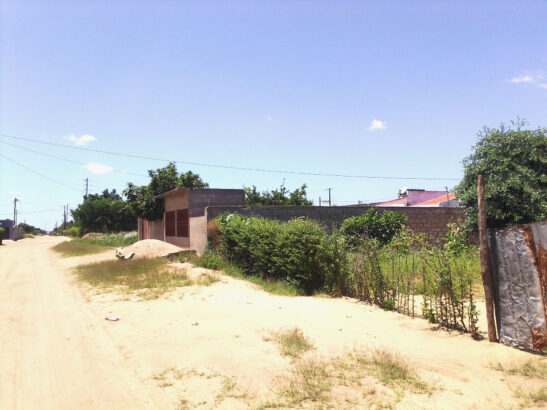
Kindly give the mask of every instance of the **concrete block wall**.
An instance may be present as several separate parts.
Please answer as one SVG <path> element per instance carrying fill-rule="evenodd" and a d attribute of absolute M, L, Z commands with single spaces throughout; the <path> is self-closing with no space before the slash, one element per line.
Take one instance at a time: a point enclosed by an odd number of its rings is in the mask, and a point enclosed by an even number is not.
<path fill-rule="evenodd" d="M 224 213 L 235 213 L 248 216 L 254 216 L 283 221 L 288 221 L 295 218 L 302 217 L 315 221 L 324 226 L 329 231 L 338 228 L 345 219 L 363 214 L 370 206 L 356 207 L 288 206 L 210 206 L 206 208 L 207 220 L 211 220 Z M 379 211 L 399 212 L 407 215 L 409 228 L 416 233 L 423 233 L 435 239 L 444 236 L 448 223 L 461 222 L 465 219 L 464 208 L 427 207 L 378 207 Z"/>

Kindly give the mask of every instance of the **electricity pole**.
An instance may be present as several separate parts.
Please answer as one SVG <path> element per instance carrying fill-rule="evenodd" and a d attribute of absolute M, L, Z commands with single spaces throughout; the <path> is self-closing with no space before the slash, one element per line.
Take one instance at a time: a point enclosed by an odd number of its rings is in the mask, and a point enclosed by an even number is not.
<path fill-rule="evenodd" d="M 67 216 L 67 212 L 68 204 L 65 209 L 65 206 L 63 206 L 63 214 L 64 222 L 63 229 L 66 230 Z"/>
<path fill-rule="evenodd" d="M 85 191 L 85 197 L 83 198 L 87 198 L 88 194 L 89 180 L 89 178 L 86 178 L 85 180 L 86 184 Z"/>
<path fill-rule="evenodd" d="M 13 234 L 11 235 L 15 235 L 15 229 L 17 226 L 17 210 L 16 205 L 17 207 L 17 201 L 20 201 L 16 198 L 14 198 L 14 209 L 13 226 Z"/>
<path fill-rule="evenodd" d="M 329 201 L 328 199 L 329 203 L 329 207 L 332 206 L 331 197 L 331 192 L 332 188 L 328 188 L 329 196 Z"/>

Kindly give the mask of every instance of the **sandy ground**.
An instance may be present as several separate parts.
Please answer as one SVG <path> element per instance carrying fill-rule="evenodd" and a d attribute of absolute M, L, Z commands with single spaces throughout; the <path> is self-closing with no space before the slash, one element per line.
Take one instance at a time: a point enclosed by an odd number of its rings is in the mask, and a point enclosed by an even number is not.
<path fill-rule="evenodd" d="M 515 395 L 516 390 L 532 391 L 542 386 L 540 381 L 506 374 L 490 369 L 490 363 L 521 361 L 534 356 L 502 345 L 473 340 L 469 335 L 433 329 L 428 322 L 385 311 L 351 299 L 271 296 L 246 282 L 223 276 L 211 286 L 182 287 L 158 300 L 144 301 L 125 295 L 92 291 L 75 282 L 70 268 L 78 264 L 113 258 L 113 251 L 104 254 L 64 259 L 48 249 L 63 238 L 38 237 L 0 246 L 0 409 L 98 409 L 255 408 L 267 400 L 275 400 L 293 365 L 289 359 L 280 355 L 279 349 L 272 339 L 273 332 L 298 326 L 316 347 L 306 356 L 324 358 L 344 354 L 354 349 L 383 348 L 399 353 L 413 365 L 424 379 L 441 387 L 430 395 L 407 394 L 396 404 L 396 408 L 517 408 L 521 402 Z M 199 275 L 203 270 L 182 266 L 192 275 Z M 119 322 L 104 321 L 105 316 L 118 316 Z M 349 403 L 348 408 L 367 408 Z"/>

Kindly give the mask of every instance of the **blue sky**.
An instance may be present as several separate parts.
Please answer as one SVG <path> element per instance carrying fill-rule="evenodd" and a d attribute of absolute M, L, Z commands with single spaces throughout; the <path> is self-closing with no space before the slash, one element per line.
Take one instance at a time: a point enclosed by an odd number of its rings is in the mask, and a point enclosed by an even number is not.
<path fill-rule="evenodd" d="M 401 187 L 436 189 L 454 186 L 462 175 L 461 160 L 469 154 L 479 129 L 524 117 L 532 128 L 547 125 L 547 1 L 197 1 L 0 1 L 0 134 L 80 147 L 183 161 L 243 167 L 336 174 L 444 178 L 434 181 L 328 177 L 258 172 L 179 164 L 178 169 L 198 172 L 212 187 L 231 188 L 256 185 L 261 190 L 277 188 L 283 181 L 291 190 L 306 182 L 310 198 L 326 197 L 329 186 L 337 205 L 392 199 Z M 0 157 L 0 220 L 10 216 L 14 196 L 21 199 L 19 220 L 50 230 L 61 218 L 64 203 L 74 208 L 81 202 L 85 177 L 89 179 L 92 192 L 115 188 L 120 192 L 128 182 L 147 184 L 146 170 L 165 166 L 166 162 L 120 157 L 0 137 L 0 153 L 27 168 Z M 59 157 L 46 157 L 27 149 Z"/>

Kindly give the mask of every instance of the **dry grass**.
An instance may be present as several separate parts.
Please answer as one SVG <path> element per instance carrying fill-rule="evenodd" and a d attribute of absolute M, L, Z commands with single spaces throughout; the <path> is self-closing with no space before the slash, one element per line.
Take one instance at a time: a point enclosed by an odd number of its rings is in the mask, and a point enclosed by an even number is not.
<path fill-rule="evenodd" d="M 403 358 L 391 352 L 383 350 L 373 350 L 368 352 L 355 351 L 345 355 L 325 360 L 315 359 L 299 360 L 295 361 L 289 379 L 281 383 L 278 399 L 264 403 L 259 408 L 321 408 L 325 407 L 332 408 L 344 407 L 351 403 L 352 407 L 363 408 L 393 408 L 402 398 L 407 391 L 417 394 L 425 394 L 429 395 L 437 388 L 422 380 L 419 376 Z"/>
<path fill-rule="evenodd" d="M 80 239 L 74 239 L 76 240 L 66 241 L 62 242 L 50 248 L 54 251 L 59 253 L 65 257 L 81 256 L 91 254 L 98 253 L 114 248 L 106 246 L 100 244 L 92 241 Z"/>
<path fill-rule="evenodd" d="M 138 240 L 137 234 L 133 232 L 129 232 L 127 233 L 118 233 L 106 234 L 101 236 L 82 239 L 73 239 L 69 241 L 62 242 L 52 247 L 51 249 L 61 254 L 62 256 L 67 257 L 79 256 L 103 252 L 107 250 L 130 245 L 134 243 Z"/>
<path fill-rule="evenodd" d="M 175 270 L 170 270 L 167 266 L 167 261 L 163 259 L 148 259 L 144 259 L 104 261 L 91 264 L 78 266 L 75 270 L 80 280 L 96 287 L 109 290 L 121 290 L 130 293 L 136 292 L 141 296 L 147 299 L 153 299 L 177 287 L 188 286 L 195 284 L 188 277 L 185 271 Z"/>
<path fill-rule="evenodd" d="M 278 344 L 280 348 L 282 356 L 288 356 L 292 358 L 298 358 L 304 353 L 308 351 L 313 348 L 313 344 L 305 337 L 301 330 L 297 328 L 292 329 L 278 332 L 274 334 L 274 339 Z"/>
<path fill-rule="evenodd" d="M 545 408 L 545 405 L 547 405 L 547 387 L 542 387 L 536 391 L 525 393 L 521 390 L 517 390 L 515 393 L 516 397 L 520 398 L 521 400 L 520 406 L 523 408 L 536 407 L 540 407 Z"/>
<path fill-rule="evenodd" d="M 547 360 L 544 358 L 531 358 L 521 362 L 514 362 L 504 365 L 499 362 L 491 367 L 495 370 L 501 371 L 509 375 L 516 375 L 544 380 L 547 380 Z"/>

